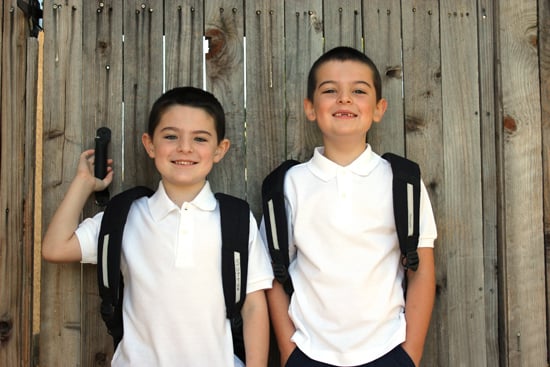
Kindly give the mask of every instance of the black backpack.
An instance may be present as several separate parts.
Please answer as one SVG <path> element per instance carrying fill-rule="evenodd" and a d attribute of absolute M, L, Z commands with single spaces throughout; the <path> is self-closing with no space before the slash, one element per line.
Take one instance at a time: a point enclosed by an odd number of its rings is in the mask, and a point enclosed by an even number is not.
<path fill-rule="evenodd" d="M 393 175 L 392 189 L 393 193 L 394 213 L 397 234 L 402 255 L 402 263 L 405 269 L 417 270 L 419 262 L 417 250 L 419 234 L 420 182 L 420 168 L 415 162 L 400 156 L 390 153 L 385 153 L 382 157 L 391 163 Z M 288 226 L 284 198 L 284 180 L 286 172 L 292 167 L 300 162 L 293 160 L 287 160 L 271 172 L 264 180 L 262 186 L 262 201 L 267 242 L 272 260 L 274 275 L 278 282 L 282 284 L 287 293 L 291 294 L 293 290 L 292 283 L 288 273 L 289 258 L 288 253 Z M 406 289 L 406 282 L 403 288 Z"/>
<path fill-rule="evenodd" d="M 99 292 L 101 299 L 101 313 L 109 333 L 113 338 L 115 350 L 123 335 L 122 303 L 124 285 L 120 268 L 121 247 L 124 228 L 129 210 L 133 201 L 144 196 L 150 196 L 155 192 L 147 187 L 139 186 L 123 192 L 113 197 L 108 203 L 103 213 L 98 243 L 98 255 L 97 268 Z M 244 363 L 245 359 L 244 342 L 242 331 L 242 320 L 240 312 L 246 296 L 246 290 L 248 263 L 249 207 L 246 201 L 226 194 L 216 193 L 215 195 L 220 205 L 222 244 L 222 278 L 227 317 L 231 322 L 234 352 Z"/>

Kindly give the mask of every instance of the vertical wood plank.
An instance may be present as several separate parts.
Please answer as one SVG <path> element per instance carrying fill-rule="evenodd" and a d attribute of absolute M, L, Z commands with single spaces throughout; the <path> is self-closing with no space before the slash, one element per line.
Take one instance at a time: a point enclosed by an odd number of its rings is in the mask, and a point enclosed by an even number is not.
<path fill-rule="evenodd" d="M 165 91 L 180 86 L 189 86 L 202 87 L 203 81 L 203 32 L 204 28 L 203 21 L 204 17 L 203 4 L 203 0 L 166 0 L 164 12 L 165 44 L 165 68 L 166 82 Z"/>
<path fill-rule="evenodd" d="M 439 0 L 408 0 L 402 2 L 403 38 L 404 105 L 406 156 L 418 162 L 421 168 L 422 178 L 428 191 L 438 230 L 438 238 L 435 243 L 436 285 L 436 298 L 430 327 L 425 346 L 422 366 L 448 366 L 449 362 L 446 357 L 449 346 L 445 330 L 449 330 L 446 314 L 448 306 L 446 277 L 447 271 L 447 257 L 446 234 L 441 216 L 444 210 L 443 159 L 443 136 L 440 35 L 439 30 Z"/>
<path fill-rule="evenodd" d="M 0 220 L 0 278 L 2 282 L 0 289 L 0 365 L 19 366 L 29 365 L 31 354 L 31 327 L 32 315 L 30 311 L 32 290 L 32 253 L 32 232 L 28 232 L 33 225 L 28 222 L 32 215 L 32 185 L 32 166 L 27 166 L 31 161 L 30 148 L 25 146 L 27 134 L 32 135 L 32 126 L 26 124 L 32 120 L 32 111 L 27 109 L 27 92 L 31 97 L 36 91 L 36 85 L 27 91 L 26 86 L 32 86 L 27 78 L 27 58 L 37 54 L 28 54 L 26 36 L 28 32 L 26 20 L 18 10 L 16 1 L 5 1 L 2 8 L 2 17 L 1 50 L 2 55 L 1 70 L 1 92 L 2 100 L 0 112 L 0 201 L 1 205 Z M 35 66 L 36 60 L 28 64 Z"/>
<path fill-rule="evenodd" d="M 24 138 L 24 159 L 23 218 L 23 249 L 22 288 L 23 296 L 21 302 L 20 318 L 22 326 L 21 331 L 22 336 L 20 366 L 29 365 L 33 362 L 32 354 L 35 343 L 33 337 L 34 313 L 33 314 L 34 288 L 35 281 L 34 276 L 34 221 L 35 207 L 34 203 L 35 189 L 35 170 L 36 153 L 35 149 L 36 143 L 36 131 L 35 127 L 38 78 L 38 56 L 39 44 L 37 38 L 26 38 L 26 54 L 25 111 Z"/>
<path fill-rule="evenodd" d="M 247 142 L 246 152 L 247 168 L 247 198 L 255 215 L 259 218 L 260 212 L 261 183 L 264 177 L 278 164 L 285 158 L 285 133 L 284 68 L 284 3 L 276 0 L 261 0 L 263 1 L 246 2 L 246 47 L 247 81 L 245 86 L 247 95 L 246 108 L 246 120 Z"/>
<path fill-rule="evenodd" d="M 86 97 L 82 109 L 82 150 L 94 148 L 97 128 L 108 127 L 111 131 L 111 140 L 108 151 L 108 156 L 113 159 L 114 179 L 109 188 L 111 196 L 121 191 L 122 181 L 122 144 L 123 140 L 122 125 L 122 28 L 123 3 L 113 0 L 105 1 L 87 1 L 82 3 L 83 23 L 83 74 L 82 95 Z M 97 281 L 97 269 L 95 265 L 84 264 L 82 268 L 82 335 L 81 339 L 82 357 L 82 366 L 95 366 L 99 363 L 110 361 L 113 353 L 113 343 L 101 318 Z M 83 217 L 89 217 L 104 209 L 95 203 L 93 194 L 83 212 Z"/>
<path fill-rule="evenodd" d="M 478 1 L 477 21 L 478 23 L 479 71 L 480 110 L 482 177 L 483 213 L 483 230 L 484 276 L 485 284 L 484 288 L 486 328 L 486 349 L 487 365 L 499 365 L 500 361 L 499 344 L 499 330 L 498 325 L 499 321 L 498 262 L 498 234 L 496 229 L 498 225 L 498 212 L 499 186 L 497 178 L 497 145 L 495 102 L 495 46 L 496 41 L 494 36 L 495 20 L 494 2 L 489 0 Z"/>
<path fill-rule="evenodd" d="M 81 82 L 82 70 L 82 2 L 77 0 L 66 1 L 62 4 L 49 0 L 44 1 L 44 24 L 45 34 L 44 57 L 44 101 L 43 184 L 43 228 L 46 228 L 74 176 L 78 157 L 81 152 L 82 86 Z M 80 365 L 80 344 L 81 318 L 80 297 L 81 281 L 79 264 L 60 265 L 44 263 L 42 268 L 40 354 L 40 366 Z"/>
<path fill-rule="evenodd" d="M 209 43 L 209 50 L 205 57 L 206 61 L 206 88 L 213 93 L 223 106 L 226 118 L 226 138 L 230 139 L 231 145 L 229 151 L 220 163 L 216 164 L 209 178 L 213 190 L 229 193 L 242 198 L 246 198 L 246 153 L 244 77 L 244 20 L 245 9 L 243 0 L 225 0 L 221 1 L 206 1 L 205 35 Z"/>
<path fill-rule="evenodd" d="M 505 224 L 505 277 L 506 289 L 503 298 L 506 305 L 505 326 L 507 366 L 541 366 L 547 364 L 546 334 L 540 325 L 546 324 L 546 307 L 544 273 L 542 170 L 538 168 L 542 166 L 541 115 L 540 105 L 530 101 L 540 101 L 540 90 L 537 51 L 537 0 L 514 1 L 504 0 L 499 3 L 500 54 L 508 56 L 501 58 L 502 77 L 501 81 L 502 91 L 503 128 L 504 188 L 505 205 L 503 209 Z"/>
<path fill-rule="evenodd" d="M 349 46 L 363 51 L 362 35 L 363 35 L 361 16 L 361 0 L 323 0 L 324 17 L 325 51 L 337 46 Z"/>
<path fill-rule="evenodd" d="M 482 366 L 487 362 L 485 345 L 486 337 L 484 287 L 481 170 L 478 65 L 476 1 L 467 0 L 455 1 L 443 0 L 440 3 L 440 16 L 442 67 L 442 81 L 444 168 L 445 201 L 442 215 L 444 226 L 442 230 L 447 250 L 447 282 L 448 306 L 447 311 L 449 347 L 448 358 L 450 365 L 461 365 Z"/>
<path fill-rule="evenodd" d="M 286 0 L 285 5 L 285 68 L 286 72 L 285 76 L 286 119 L 287 123 L 286 130 L 286 157 L 303 161 L 309 159 L 312 155 L 314 147 L 322 145 L 322 137 L 316 123 L 307 120 L 303 109 L 303 101 L 307 95 L 307 81 L 309 71 L 313 63 L 323 52 L 323 23 L 322 0 L 301 1 L 297 0 Z"/>
<path fill-rule="evenodd" d="M 364 25 L 365 53 L 373 60 L 380 72 L 382 80 L 382 96 L 388 100 L 388 106 L 382 121 L 374 124 L 368 134 L 368 141 L 379 154 L 390 151 L 401 155 L 405 154 L 403 103 L 403 74 L 401 33 L 401 5 L 400 0 L 377 0 L 364 3 L 362 16 Z"/>
<path fill-rule="evenodd" d="M 37 188 L 35 180 L 37 174 L 36 163 L 36 128 L 38 85 L 39 47 L 40 49 L 38 38 L 26 37 L 26 66 L 24 144 L 24 168 L 23 231 L 23 252 L 22 287 L 23 296 L 21 303 L 20 319 L 22 324 L 21 333 L 22 337 L 21 346 L 20 366 L 30 366 L 34 361 L 34 349 L 38 344 L 34 339 L 34 328 L 36 320 L 36 314 L 33 310 L 35 298 L 36 275 L 34 270 L 35 262 L 35 225 L 35 196 Z"/>
<path fill-rule="evenodd" d="M 542 134 L 542 147 L 543 183 L 544 213 L 544 239 L 546 270 L 546 298 L 547 302 L 546 307 L 548 316 L 550 311 L 550 305 L 547 300 L 550 300 L 550 5 L 547 1 L 541 0 L 538 3 L 539 35 L 540 37 L 538 44 L 539 48 L 539 56 L 541 92 L 541 112 Z M 547 350 L 550 351 L 550 318 L 547 318 L 546 328 L 547 344 Z"/>
<path fill-rule="evenodd" d="M 123 69 L 124 77 L 123 91 L 124 95 L 124 127 L 123 131 L 124 143 L 124 161 L 122 181 L 123 188 L 127 188 L 140 184 L 156 189 L 159 181 L 159 176 L 152 161 L 147 155 L 141 143 L 142 134 L 147 131 L 149 113 L 153 103 L 163 92 L 163 53 L 162 49 L 163 41 L 163 11 L 162 2 L 151 0 L 126 0 L 124 4 L 124 45 L 123 49 L 124 57 Z"/>

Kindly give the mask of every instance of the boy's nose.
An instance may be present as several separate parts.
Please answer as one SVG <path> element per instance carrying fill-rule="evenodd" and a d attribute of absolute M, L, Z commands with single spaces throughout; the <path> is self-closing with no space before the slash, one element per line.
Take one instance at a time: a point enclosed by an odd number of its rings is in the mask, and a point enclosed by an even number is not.
<path fill-rule="evenodd" d="M 342 104 L 351 103 L 351 98 L 349 94 L 347 93 L 340 93 L 338 100 L 339 103 L 344 103 Z"/>
<path fill-rule="evenodd" d="M 192 150 L 192 144 L 188 141 L 186 139 L 182 139 L 178 145 L 179 150 L 183 152 L 191 152 Z"/>

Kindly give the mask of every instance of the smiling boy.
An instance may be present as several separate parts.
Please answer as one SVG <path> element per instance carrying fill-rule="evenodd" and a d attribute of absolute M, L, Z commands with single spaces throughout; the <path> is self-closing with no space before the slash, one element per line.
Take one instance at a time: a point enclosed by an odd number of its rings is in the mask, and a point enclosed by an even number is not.
<path fill-rule="evenodd" d="M 154 104 L 150 113 L 148 131 L 141 136 L 143 144 L 161 176 L 157 191 L 150 197 L 143 197 L 133 202 L 125 227 L 122 245 L 121 269 L 124 279 L 123 315 L 124 335 L 113 356 L 112 366 L 242 366 L 241 361 L 234 357 L 230 322 L 227 318 L 222 286 L 220 209 L 206 177 L 215 163 L 220 162 L 229 148 L 229 140 L 225 139 L 225 116 L 221 105 L 211 93 L 192 87 L 181 87 L 165 92 Z M 109 160 L 108 175 L 102 180 L 93 177 L 94 150 L 87 150 L 81 154 L 76 175 L 59 207 L 53 217 L 43 239 L 42 254 L 46 260 L 54 262 L 82 261 L 88 263 L 96 263 L 99 231 L 103 212 L 79 224 L 80 214 L 88 197 L 95 191 L 100 191 L 107 187 L 113 179 L 112 160 Z M 256 220 L 249 212 L 248 263 L 247 293 L 242 310 L 243 327 L 247 366 L 265 367 L 267 363 L 269 325 L 264 289 L 270 287 L 273 278 L 268 256 L 258 234 Z"/>
<path fill-rule="evenodd" d="M 390 164 L 375 153 L 366 141 L 367 134 L 372 125 L 381 121 L 387 106 L 386 100 L 381 97 L 381 77 L 374 63 L 364 54 L 352 48 L 338 47 L 327 52 L 314 63 L 309 73 L 307 97 L 304 101 L 304 112 L 309 121 L 316 122 L 322 134 L 323 146 L 316 148 L 310 161 L 292 167 L 285 176 L 284 188 L 286 212 L 289 223 L 289 272 L 294 288 L 291 299 L 276 280 L 267 292 L 270 315 L 279 347 L 283 366 L 298 367 L 362 366 L 367 367 L 410 367 L 419 365 L 433 306 L 435 291 L 433 244 L 436 237 L 436 228 L 427 191 L 422 183 L 421 187 L 419 257 L 421 262 L 416 272 L 407 271 L 409 285 L 406 303 L 402 286 L 405 271 L 400 261 L 400 252 L 393 214 L 392 171 Z"/>

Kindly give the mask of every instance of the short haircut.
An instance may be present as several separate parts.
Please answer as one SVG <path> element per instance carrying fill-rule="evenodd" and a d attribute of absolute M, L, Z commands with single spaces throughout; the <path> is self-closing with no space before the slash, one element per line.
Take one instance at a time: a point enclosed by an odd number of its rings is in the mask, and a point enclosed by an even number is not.
<path fill-rule="evenodd" d="M 161 120 L 162 116 L 167 109 L 175 105 L 187 106 L 202 109 L 213 118 L 217 135 L 218 144 L 225 136 L 225 114 L 221 104 L 214 95 L 204 90 L 193 87 L 187 86 L 185 87 L 177 87 L 166 92 L 156 100 L 151 109 L 149 117 L 148 128 L 148 134 L 152 137 L 156 128 Z"/>
<path fill-rule="evenodd" d="M 313 97 L 317 82 L 317 71 L 322 65 L 330 61 L 354 61 L 362 63 L 368 66 L 372 70 L 374 86 L 376 93 L 376 100 L 379 101 L 382 97 L 382 84 L 380 72 L 373 61 L 364 53 L 354 48 L 343 46 L 339 46 L 327 51 L 316 60 L 310 69 L 308 77 L 307 92 L 307 98 L 311 101 L 313 101 Z"/>

